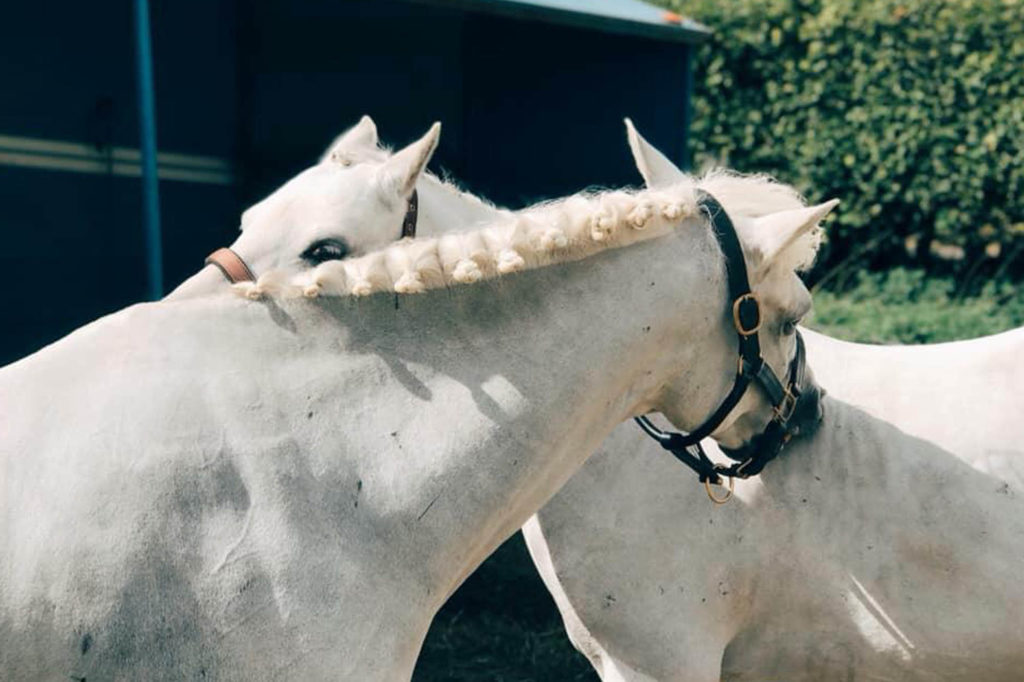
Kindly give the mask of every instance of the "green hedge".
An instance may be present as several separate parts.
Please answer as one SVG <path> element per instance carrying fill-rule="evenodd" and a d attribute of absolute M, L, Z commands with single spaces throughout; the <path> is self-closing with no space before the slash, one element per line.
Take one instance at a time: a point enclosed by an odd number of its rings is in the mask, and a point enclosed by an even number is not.
<path fill-rule="evenodd" d="M 844 201 L 829 228 L 830 236 L 815 276 L 837 278 L 861 268 L 907 264 L 956 274 L 962 289 L 974 290 L 984 278 L 1021 274 L 1024 248 L 1024 3 L 1016 0 L 661 0 L 662 4 L 708 25 L 715 34 L 698 52 L 691 146 L 696 167 L 720 162 L 744 171 L 766 171 L 799 187 L 812 200 L 836 196 Z"/>

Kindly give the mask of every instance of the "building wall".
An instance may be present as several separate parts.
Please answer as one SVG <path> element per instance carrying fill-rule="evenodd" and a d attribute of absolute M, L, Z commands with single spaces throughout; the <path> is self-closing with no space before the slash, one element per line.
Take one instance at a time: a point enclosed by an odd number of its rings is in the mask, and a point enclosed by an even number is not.
<path fill-rule="evenodd" d="M 140 183 L 119 155 L 138 147 L 131 0 L 93 3 L 8 3 L 0 23 L 0 206 L 0 270 L 7 281 L 1 303 L 0 365 L 14 360 L 102 315 L 143 299 L 145 282 Z M 166 1 L 153 3 L 155 77 L 157 82 L 158 136 L 160 150 L 230 159 L 236 145 L 234 16 L 230 7 L 196 1 Z M 237 192 L 233 185 L 162 180 L 165 273 L 170 286 L 202 263 L 195 256 L 230 237 L 237 222 Z"/>
<path fill-rule="evenodd" d="M 623 118 L 629 115 L 644 133 L 675 159 L 681 159 L 685 140 L 684 109 L 688 52 L 682 45 L 553 25 L 544 25 L 483 15 L 469 16 L 464 26 L 464 103 L 466 174 L 482 192 L 501 202 L 517 206 L 541 198 L 561 196 L 589 186 L 623 186 L 641 182 L 627 147 Z"/>
<path fill-rule="evenodd" d="M 461 174 L 462 80 L 461 54 L 463 13 L 391 0 L 303 0 L 256 0 L 241 10 L 242 117 L 246 132 L 243 169 L 245 201 L 254 201 L 315 161 L 334 137 L 365 114 L 373 116 L 383 140 L 397 147 L 420 137 L 436 119 L 443 122 L 443 134 L 435 165 Z"/>
<path fill-rule="evenodd" d="M 622 117 L 631 116 L 650 139 L 678 158 L 683 151 L 687 50 L 681 45 L 391 0 L 255 0 L 249 1 L 151 0 L 159 151 L 186 155 L 185 178 L 160 180 L 166 291 L 197 270 L 211 249 L 234 241 L 241 210 L 311 163 L 337 134 L 367 113 L 376 118 L 383 140 L 399 147 L 422 135 L 434 119 L 443 121 L 442 142 L 431 168 L 451 172 L 469 189 L 511 207 L 593 186 L 614 186 L 639 182 L 626 146 Z M 10 283 L 2 300 L 5 333 L 0 336 L 0 365 L 18 358 L 97 317 L 143 299 L 145 282 L 140 185 L 124 155 L 138 149 L 131 0 L 97 3 L 12 3 L 0 26 L 0 230 L 0 268 Z"/>

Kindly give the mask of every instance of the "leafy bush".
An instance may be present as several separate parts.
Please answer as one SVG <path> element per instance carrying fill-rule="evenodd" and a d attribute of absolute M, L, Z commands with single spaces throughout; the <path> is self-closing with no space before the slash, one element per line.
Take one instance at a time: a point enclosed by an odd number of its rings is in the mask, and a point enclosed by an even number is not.
<path fill-rule="evenodd" d="M 842 198 L 816 277 L 837 268 L 841 274 L 858 268 L 911 264 L 936 272 L 957 273 L 959 289 L 975 291 L 988 276 L 1021 275 L 1024 235 L 1024 6 L 1018 0 L 659 0 L 662 4 L 705 23 L 714 31 L 713 39 L 698 49 L 692 129 L 692 149 L 696 167 L 723 162 L 739 170 L 768 172 L 801 188 L 811 199 Z"/>

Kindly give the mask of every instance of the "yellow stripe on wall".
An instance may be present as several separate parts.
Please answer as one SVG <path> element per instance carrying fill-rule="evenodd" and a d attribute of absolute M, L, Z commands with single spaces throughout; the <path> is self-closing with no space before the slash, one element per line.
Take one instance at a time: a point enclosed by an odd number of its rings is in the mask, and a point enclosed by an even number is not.
<path fill-rule="evenodd" d="M 77 142 L 5 135 L 0 134 L 0 165 L 83 173 L 135 177 L 141 177 L 140 153 L 137 148 L 114 147 L 107 151 L 98 151 L 91 145 Z M 209 184 L 231 185 L 234 181 L 234 174 L 230 162 L 217 157 L 161 152 L 157 155 L 159 179 Z"/>

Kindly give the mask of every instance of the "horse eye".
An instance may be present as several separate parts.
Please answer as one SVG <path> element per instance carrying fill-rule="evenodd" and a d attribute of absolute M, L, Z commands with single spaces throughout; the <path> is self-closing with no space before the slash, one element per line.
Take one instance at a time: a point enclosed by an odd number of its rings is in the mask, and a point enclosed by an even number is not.
<path fill-rule="evenodd" d="M 341 260 L 348 256 L 350 250 L 348 245 L 344 240 L 336 239 L 325 239 L 316 242 L 309 247 L 302 253 L 301 257 L 308 262 L 315 265 L 332 260 Z"/>
<path fill-rule="evenodd" d="M 782 334 L 787 336 L 793 334 L 796 330 L 796 328 L 800 321 L 799 319 L 793 319 L 785 321 L 782 325 L 781 330 Z"/>

